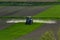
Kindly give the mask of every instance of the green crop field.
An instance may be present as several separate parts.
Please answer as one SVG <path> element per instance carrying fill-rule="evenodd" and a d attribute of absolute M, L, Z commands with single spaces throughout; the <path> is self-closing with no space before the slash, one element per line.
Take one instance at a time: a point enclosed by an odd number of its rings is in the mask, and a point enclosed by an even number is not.
<path fill-rule="evenodd" d="M 56 5 L 52 6 L 51 8 L 49 8 L 46 10 L 36 15 L 36 17 L 59 17 L 60 19 L 60 5 Z"/>
<path fill-rule="evenodd" d="M 57 1 L 60 2 L 60 0 Z"/>
<path fill-rule="evenodd" d="M 22 36 L 31 32 L 41 26 L 41 24 L 38 24 L 26 25 L 23 23 L 17 23 L 19 24 L 14 24 L 12 25 L 8 28 L 1 30 L 0 31 L 0 40 L 14 40 L 14 39 Z"/>

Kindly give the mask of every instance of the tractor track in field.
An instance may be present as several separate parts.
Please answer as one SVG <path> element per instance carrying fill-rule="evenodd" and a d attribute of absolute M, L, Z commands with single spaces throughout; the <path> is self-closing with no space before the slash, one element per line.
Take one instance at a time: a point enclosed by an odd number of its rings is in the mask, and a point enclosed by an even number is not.
<path fill-rule="evenodd" d="M 52 6 L 44 6 L 46 7 L 42 7 L 34 8 L 29 8 L 29 7 L 20 12 L 18 12 L 12 15 L 13 16 L 28 16 L 26 15 L 31 16 L 33 16 L 41 12 L 42 12 Z"/>
<path fill-rule="evenodd" d="M 59 30 L 60 23 L 60 19 L 59 22 L 58 20 L 56 24 L 43 24 L 42 27 L 41 27 L 30 33 L 17 39 L 18 40 L 39 40 L 39 39 L 46 31 L 51 30 L 53 31 L 55 39 L 58 40 L 57 33 L 58 28 Z"/>
<path fill-rule="evenodd" d="M 2 17 L 2 16 L 8 16 L 14 14 L 15 12 L 17 12 L 22 9 L 23 10 L 23 8 L 22 7 L 18 9 L 18 7 L 15 7 L 15 6 L 8 6 L 8 7 L 2 9 L 0 9 L 1 11 L 0 11 L 0 17 Z M 8 11 L 11 11 L 11 12 L 8 12 Z M 13 10 L 14 9 L 14 11 Z M 12 11 L 11 10 L 12 10 Z"/>

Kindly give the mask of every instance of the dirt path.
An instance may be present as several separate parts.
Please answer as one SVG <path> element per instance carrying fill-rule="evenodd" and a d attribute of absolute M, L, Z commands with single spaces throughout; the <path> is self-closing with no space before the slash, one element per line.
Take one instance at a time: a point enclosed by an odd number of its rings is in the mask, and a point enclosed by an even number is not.
<path fill-rule="evenodd" d="M 15 7 L 17 6 L 13 6 L 9 7 L 8 5 L 8 8 L 4 9 L 4 11 L 0 12 L 2 14 L 0 16 L 14 16 L 12 17 L 21 16 L 33 16 L 47 9 L 51 7 L 52 6 L 46 5 L 48 6 L 24 6 L 26 7 L 22 6 L 21 7 L 19 6 Z"/>
<path fill-rule="evenodd" d="M 2 30 L 9 27 L 11 25 L 13 24 L 7 24 L 6 21 L 8 19 L 0 19 L 0 30 Z"/>
<path fill-rule="evenodd" d="M 46 10 L 52 6 L 33 6 L 31 7 L 25 7 L 22 11 L 18 10 L 20 11 L 15 13 L 16 14 L 10 15 L 13 16 L 28 16 L 26 15 L 31 16 L 33 16 L 37 14 Z"/>
<path fill-rule="evenodd" d="M 29 34 L 28 34 L 17 39 L 18 40 L 30 40 L 28 39 L 35 40 L 39 40 L 39 39 L 43 33 L 47 31 L 47 30 L 51 30 L 55 32 L 54 33 L 56 40 L 58 40 L 57 35 L 58 34 L 56 34 L 58 29 L 60 25 L 60 21 L 56 21 L 58 22 L 55 24 L 45 24 L 40 28 L 37 29 Z"/>

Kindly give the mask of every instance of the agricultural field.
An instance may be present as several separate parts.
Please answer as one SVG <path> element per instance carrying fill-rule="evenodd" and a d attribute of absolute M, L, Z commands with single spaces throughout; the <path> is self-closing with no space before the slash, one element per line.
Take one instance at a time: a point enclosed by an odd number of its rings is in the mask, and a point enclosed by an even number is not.
<path fill-rule="evenodd" d="M 57 1 L 60 2 L 60 0 Z"/>
<path fill-rule="evenodd" d="M 57 33 L 58 37 L 58 40 L 60 40 L 60 28 L 59 28 Z"/>
<path fill-rule="evenodd" d="M 4 17 L 2 16 L 6 17 L 4 16 L 14 17 L 27 16 L 28 15 L 29 16 L 33 16 L 39 13 L 40 12 L 45 10 L 49 8 L 51 6 L 48 5 L 46 6 L 8 6 L 2 9 L 0 9 L 1 13 L 0 11 L 0 17 Z"/>
<path fill-rule="evenodd" d="M 17 23 L 19 24 L 14 24 L 7 28 L 2 30 L 0 30 L 0 40 L 13 40 L 17 38 L 27 34 L 38 28 L 40 28 L 38 27 L 42 25 L 43 24 L 38 24 L 26 25 L 23 23 Z"/>
<path fill-rule="evenodd" d="M 39 40 L 55 40 L 54 34 L 53 31 L 49 30 L 48 30 L 47 31 L 43 33 L 43 35 L 39 36 L 41 37 L 37 39 Z M 33 38 L 29 38 L 31 39 L 25 39 L 28 40 L 33 40 Z"/>
<path fill-rule="evenodd" d="M 20 39 L 22 37 L 22 38 L 25 38 L 26 37 L 26 38 L 30 38 L 31 37 L 30 35 L 32 35 L 33 40 L 34 40 L 34 37 L 36 38 L 38 34 L 38 36 L 40 36 L 41 34 L 43 34 L 43 36 L 39 37 L 41 40 L 45 39 L 45 40 L 48 40 L 49 37 L 49 40 L 55 40 L 54 35 L 52 31 L 48 31 L 47 33 L 45 30 L 52 29 L 55 31 L 58 29 L 58 26 L 60 26 L 60 20 L 59 21 L 57 21 L 57 24 L 42 24 L 42 23 L 36 23 L 31 25 L 25 25 L 25 23 L 16 23 L 16 24 L 12 24 L 9 27 L 0 30 L 0 40 L 15 40 L 15 39 L 19 39 L 20 40 Z M 24 14 L 24 15 L 19 13 L 25 13 L 25 12 L 30 14 L 30 12 L 32 13 L 33 12 L 34 14 L 31 14 L 31 16 L 37 17 L 38 18 L 38 17 L 48 17 L 49 18 L 49 17 L 57 17 L 60 18 L 60 11 L 59 10 L 60 10 L 60 5 L 54 5 L 50 7 L 50 6 L 40 7 L 38 6 L 38 7 L 30 7 L 30 8 L 28 7 L 26 8 L 26 7 L 23 7 L 21 8 L 21 7 L 17 7 L 17 8 L 16 7 L 13 7 L 13 9 L 11 7 L 8 7 L 8 8 L 4 8 L 5 10 L 1 12 L 2 14 L 0 14 L 4 16 L 5 15 L 4 12 L 6 13 L 10 13 L 11 12 L 11 14 L 7 14 L 8 16 L 11 16 L 12 15 L 12 16 L 16 16 L 17 15 L 17 16 L 23 15 L 24 16 L 25 15 L 25 16 L 27 16 L 27 14 Z M 47 9 L 41 12 L 42 9 L 48 8 Z M 3 21 L 1 20 L 3 23 L 0 22 L 0 25 L 4 23 L 5 24 Z M 5 26 L 3 25 L 3 26 L 0 26 L 1 27 Z M 35 16 L 35 13 L 37 13 Z M 13 15 L 12 13 L 14 13 Z M 45 31 L 46 33 L 44 33 Z M 28 9 L 28 12 L 27 12 Z M 8 10 L 6 11 L 6 10 Z M 12 11 L 12 10 L 14 10 Z M 18 10 L 16 11 L 16 10 Z M 33 10 L 31 11 L 31 10 Z M 13 11 L 15 11 L 13 12 Z M 40 12 L 38 13 L 38 12 Z M 15 14 L 15 13 L 17 13 Z M 42 33 L 40 34 L 40 33 Z M 39 7 L 39 8 L 38 7 Z M 9 8 L 9 9 L 8 8 Z M 16 9 L 15 8 L 16 8 Z M 28 8 L 29 8 L 29 9 Z M 41 9 L 41 10 L 40 9 Z M 10 10 L 11 10 L 11 11 Z M 36 11 L 37 10 L 37 11 Z M 39 10 L 39 11 L 38 10 Z M 8 12 L 7 12 L 8 11 Z M 35 11 L 36 11 L 36 12 Z M 3 14 L 4 14 L 4 15 Z M 32 32 L 32 33 L 31 33 Z M 31 33 L 31 34 L 30 33 Z M 43 34 L 44 33 L 44 34 Z M 28 34 L 28 35 L 27 35 Z M 27 35 L 27 36 L 26 35 Z M 50 39 L 51 38 L 51 39 Z"/>
<path fill-rule="evenodd" d="M 52 6 L 51 8 L 49 8 L 46 10 L 36 15 L 36 17 L 56 17 L 60 18 L 60 10 L 59 12 L 60 8 L 60 5 L 56 5 Z"/>
<path fill-rule="evenodd" d="M 48 31 L 44 33 L 40 38 L 40 40 L 55 40 L 54 35 L 54 33 L 52 31 Z"/>
<path fill-rule="evenodd" d="M 0 0 L 1 1 L 8 1 L 19 2 L 57 2 L 59 0 Z"/>

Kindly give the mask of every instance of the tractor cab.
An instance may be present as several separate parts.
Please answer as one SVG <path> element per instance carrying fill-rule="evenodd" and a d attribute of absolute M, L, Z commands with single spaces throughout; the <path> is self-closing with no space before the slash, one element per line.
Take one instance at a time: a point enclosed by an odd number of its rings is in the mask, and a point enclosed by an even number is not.
<path fill-rule="evenodd" d="M 26 19 L 26 24 L 32 24 L 33 22 L 33 18 L 32 20 L 31 16 L 27 16 Z"/>

